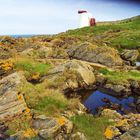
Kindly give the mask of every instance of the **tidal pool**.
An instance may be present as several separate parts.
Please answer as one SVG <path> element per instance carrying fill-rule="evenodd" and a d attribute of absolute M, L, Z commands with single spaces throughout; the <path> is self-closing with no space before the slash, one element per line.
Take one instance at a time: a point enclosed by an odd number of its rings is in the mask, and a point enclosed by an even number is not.
<path fill-rule="evenodd" d="M 122 108 L 126 110 L 132 110 L 132 107 L 131 109 L 130 104 L 134 103 L 134 99 L 133 97 L 123 98 L 119 98 L 119 99 L 110 95 L 104 93 L 98 90 L 94 92 L 83 102 L 85 103 L 83 103 L 88 110 L 91 110 L 89 111 L 93 114 L 96 114 L 97 113 L 97 109 L 100 107 L 103 107 L 107 105 L 107 103 L 103 101 L 103 99 L 107 99 L 107 100 L 111 101 L 111 104 L 116 104 L 121 106 L 121 109 L 118 109 L 117 111 L 122 114 L 124 114 L 124 111 L 123 113 Z"/>

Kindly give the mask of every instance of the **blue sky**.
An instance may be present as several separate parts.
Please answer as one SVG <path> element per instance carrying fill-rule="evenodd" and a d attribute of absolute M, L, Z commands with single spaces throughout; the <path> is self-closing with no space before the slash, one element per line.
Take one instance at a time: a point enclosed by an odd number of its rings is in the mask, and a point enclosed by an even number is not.
<path fill-rule="evenodd" d="M 129 0 L 0 0 L 0 33 L 1 35 L 22 34 L 52 34 L 61 32 L 65 31 L 69 29 L 73 29 L 78 27 L 78 23 L 79 19 L 77 12 L 80 9 L 82 9 L 90 11 L 98 21 L 113 20 L 121 19 L 134 16 L 140 14 L 140 3 Z"/>

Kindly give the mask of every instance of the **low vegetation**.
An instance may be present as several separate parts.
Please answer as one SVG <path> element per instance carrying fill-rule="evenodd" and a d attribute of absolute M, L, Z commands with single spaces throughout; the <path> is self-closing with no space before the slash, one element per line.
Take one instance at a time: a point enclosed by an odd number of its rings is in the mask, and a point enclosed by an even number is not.
<path fill-rule="evenodd" d="M 25 72 L 25 74 L 26 78 L 30 81 L 35 80 L 39 80 L 40 78 L 41 77 L 46 75 L 51 67 L 51 66 L 50 64 L 46 64 L 38 62 L 34 61 L 36 60 L 32 60 L 28 59 L 30 60 L 17 60 L 15 63 L 15 68 L 18 72 L 20 70 Z"/>
<path fill-rule="evenodd" d="M 105 43 L 109 46 L 114 47 L 121 51 L 123 49 L 136 49 L 140 48 L 140 16 L 138 16 L 132 19 L 126 20 L 119 22 L 114 22 L 107 24 L 100 24 L 95 27 L 86 27 L 81 29 L 71 30 L 65 33 L 65 35 L 69 35 L 74 36 L 79 38 L 79 37 L 84 41 L 88 41 L 86 40 L 93 42 L 91 43 L 95 43 L 95 41 L 97 45 L 100 45 Z"/>
<path fill-rule="evenodd" d="M 135 70 L 131 71 L 118 71 L 120 70 L 116 71 L 118 70 L 114 71 L 111 71 L 107 69 L 101 69 L 100 72 L 101 73 L 107 78 L 107 80 L 113 83 L 119 83 L 128 82 L 128 80 L 133 80 L 140 81 L 140 72 Z"/>
<path fill-rule="evenodd" d="M 105 130 L 108 125 L 113 125 L 113 123 L 109 122 L 109 119 L 104 117 L 97 117 L 97 118 L 91 115 L 86 114 L 84 115 L 80 115 L 80 116 L 78 115 L 71 118 L 71 119 L 73 122 L 75 126 L 75 129 L 83 133 L 84 133 L 88 140 L 105 140 L 104 133 Z"/>
<path fill-rule="evenodd" d="M 28 83 L 24 84 L 24 86 L 22 90 L 23 95 L 24 94 L 26 102 L 29 108 L 34 109 L 36 113 L 41 114 L 45 114 L 49 116 L 56 116 L 58 115 L 65 110 L 67 110 L 69 108 L 73 108 L 78 103 L 78 99 L 69 99 L 69 100 L 65 97 L 63 93 L 62 93 L 58 90 L 48 89 L 47 86 L 47 82 L 44 82 L 36 85 L 32 85 L 34 84 Z"/>

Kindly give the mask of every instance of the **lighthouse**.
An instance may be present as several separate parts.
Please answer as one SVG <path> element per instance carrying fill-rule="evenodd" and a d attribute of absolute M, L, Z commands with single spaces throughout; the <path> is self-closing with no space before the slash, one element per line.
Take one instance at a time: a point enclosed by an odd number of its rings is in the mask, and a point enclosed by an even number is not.
<path fill-rule="evenodd" d="M 92 14 L 84 10 L 79 10 L 78 13 L 80 16 L 80 26 L 79 24 L 80 28 L 81 28 L 89 26 L 95 26 L 96 24 L 95 18 L 93 18 Z"/>

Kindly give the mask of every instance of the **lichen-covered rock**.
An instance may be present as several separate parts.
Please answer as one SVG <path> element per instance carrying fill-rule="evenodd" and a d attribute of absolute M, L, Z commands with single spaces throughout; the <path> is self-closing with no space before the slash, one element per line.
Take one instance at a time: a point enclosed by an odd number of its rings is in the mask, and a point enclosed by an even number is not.
<path fill-rule="evenodd" d="M 89 65 L 83 62 L 76 60 L 70 60 L 61 65 L 57 66 L 53 69 L 50 72 L 48 78 L 49 80 L 47 81 L 53 81 L 51 82 L 55 84 L 57 83 L 59 85 L 56 85 L 57 87 L 64 91 L 70 90 L 81 89 L 93 87 L 93 86 L 95 83 L 96 82 L 95 77 L 93 72 L 93 68 Z"/>
<path fill-rule="evenodd" d="M 117 50 L 114 49 L 109 47 L 101 47 L 95 46 L 91 44 L 87 43 L 81 45 L 76 47 L 72 47 L 67 51 L 70 57 L 91 62 L 98 63 L 108 66 L 120 66 L 124 63 L 123 62 L 119 55 L 118 54 Z"/>
<path fill-rule="evenodd" d="M 139 126 L 134 128 L 133 128 L 126 132 L 117 139 L 115 140 L 140 140 L 140 127 Z"/>
<path fill-rule="evenodd" d="M 106 138 L 111 140 L 115 137 L 121 135 L 121 133 L 118 128 L 117 128 L 114 126 L 110 126 L 108 127 L 107 127 L 104 134 Z"/>
<path fill-rule="evenodd" d="M 7 59 L 9 60 L 4 60 L 0 61 L 0 77 L 2 77 L 6 75 L 11 71 L 13 70 L 14 64 L 13 60 Z"/>
<path fill-rule="evenodd" d="M 123 51 L 121 55 L 121 56 L 124 60 L 129 61 L 132 63 L 134 63 L 137 59 L 139 55 L 139 54 L 138 50 L 123 50 Z"/>
<path fill-rule="evenodd" d="M 131 85 L 128 83 L 120 83 L 116 84 L 118 83 L 114 84 L 116 83 L 107 82 L 107 83 L 103 85 L 104 89 L 109 90 L 107 91 L 111 91 L 109 93 L 114 96 L 120 96 L 120 97 L 124 96 L 128 96 L 132 94 L 131 89 Z"/>
<path fill-rule="evenodd" d="M 83 133 L 79 132 L 76 133 L 71 135 L 70 140 L 87 140 L 87 139 Z"/>
<path fill-rule="evenodd" d="M 104 109 L 101 114 L 103 116 L 109 117 L 111 119 L 122 119 L 123 118 L 122 115 L 117 112 L 118 111 L 108 109 Z"/>
<path fill-rule="evenodd" d="M 110 121 L 114 122 L 113 126 L 111 126 L 107 127 L 104 134 L 107 139 L 120 140 L 132 140 L 134 139 L 139 140 L 140 136 L 139 130 L 140 128 L 139 126 L 140 122 L 140 114 L 135 114 L 131 113 L 127 115 L 121 115 L 115 111 L 114 110 L 106 109 L 102 111 L 101 115 L 104 116 L 109 117 L 107 118 L 113 119 Z"/>
<path fill-rule="evenodd" d="M 72 132 L 73 126 L 72 122 L 71 122 L 64 117 L 56 118 L 50 118 L 43 115 L 42 115 L 40 116 L 39 116 L 35 118 L 34 117 L 33 123 L 33 125 L 32 123 L 34 129 L 38 130 L 39 134 L 40 137 L 44 139 L 53 138 L 57 137 L 61 132 L 62 135 L 69 134 Z"/>
<path fill-rule="evenodd" d="M 19 113 L 22 113 L 23 110 L 26 110 L 27 107 L 23 97 L 24 96 L 20 94 L 20 90 L 22 86 L 24 79 L 23 75 L 20 73 L 16 73 L 18 72 L 14 73 L 6 77 L 1 80 L 0 81 L 0 119 L 4 119 L 9 117 L 12 116 L 13 116 Z"/>

